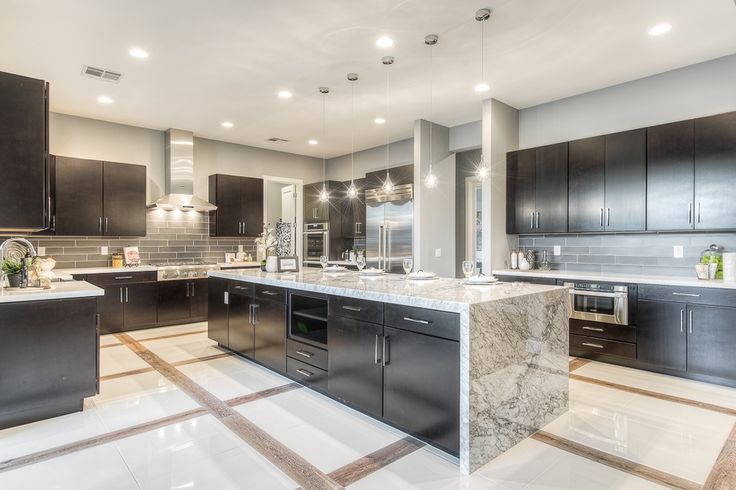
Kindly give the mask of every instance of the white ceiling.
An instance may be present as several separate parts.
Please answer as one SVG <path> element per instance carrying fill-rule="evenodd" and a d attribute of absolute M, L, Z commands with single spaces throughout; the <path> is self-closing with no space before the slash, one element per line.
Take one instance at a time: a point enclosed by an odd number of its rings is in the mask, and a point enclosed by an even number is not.
<path fill-rule="evenodd" d="M 495 12 L 487 25 L 486 59 L 490 96 L 522 108 L 692 64 L 736 52 L 736 7 L 733 0 L 284 0 L 266 2 L 261 0 L 0 0 L 0 70 L 49 80 L 52 85 L 52 111 L 159 129 L 174 127 L 193 130 L 197 136 L 316 156 L 335 156 L 350 152 L 350 91 L 345 75 L 353 70 L 362 77 L 356 86 L 356 150 L 386 142 L 386 127 L 373 124 L 374 117 L 385 116 L 385 69 L 379 61 L 387 53 L 397 57 L 391 76 L 390 138 L 396 140 L 411 136 L 413 119 L 429 118 L 428 49 L 422 39 L 431 32 L 441 35 L 434 52 L 435 80 L 434 121 L 449 126 L 481 119 L 481 97 L 471 89 L 480 79 L 480 26 L 473 18 L 476 8 L 491 7 Z M 119 85 L 79 76 L 84 63 L 124 72 Z M 308 138 L 321 139 L 321 98 L 316 89 L 324 84 L 333 90 L 327 101 L 327 139 L 317 146 L 307 145 Z M 647 33 L 649 27 L 662 21 L 673 24 L 672 32 L 652 39 Z M 387 33 L 397 41 L 391 49 L 377 48 L 374 40 Z M 130 57 L 127 51 L 136 45 L 151 53 L 147 61 Z M 292 90 L 294 97 L 285 101 L 275 96 L 278 89 Z M 101 95 L 113 96 L 115 103 L 103 106 L 95 100 Z M 275 135 L 291 142 L 276 146 L 264 140 Z M 236 125 L 228 131 L 219 125 L 225 119 Z"/>

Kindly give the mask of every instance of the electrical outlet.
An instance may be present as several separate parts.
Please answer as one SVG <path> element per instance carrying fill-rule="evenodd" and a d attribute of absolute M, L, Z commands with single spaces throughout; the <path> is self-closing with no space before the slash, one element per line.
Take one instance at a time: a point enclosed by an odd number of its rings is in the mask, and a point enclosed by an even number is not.
<path fill-rule="evenodd" d="M 45 247 L 38 247 L 36 253 L 37 251 L 37 255 L 42 257 L 45 256 L 46 252 L 45 251 Z"/>
<path fill-rule="evenodd" d="M 101 246 L 100 249 L 100 254 L 103 255 L 107 255 L 108 253 L 108 247 L 106 246 Z"/>
<path fill-rule="evenodd" d="M 560 256 L 561 254 L 561 246 L 557 245 L 556 244 L 553 248 L 553 254 L 556 256 Z"/>
<path fill-rule="evenodd" d="M 684 253 L 683 246 L 679 245 L 675 245 L 674 247 L 673 245 L 673 257 L 676 258 L 682 258 L 684 257 Z"/>
<path fill-rule="evenodd" d="M 442 252 L 441 248 L 436 248 L 435 251 L 435 257 L 440 257 L 442 256 Z"/>
<path fill-rule="evenodd" d="M 243 245 L 241 244 L 239 244 L 238 247 L 238 253 L 242 253 L 244 251 L 243 249 Z"/>

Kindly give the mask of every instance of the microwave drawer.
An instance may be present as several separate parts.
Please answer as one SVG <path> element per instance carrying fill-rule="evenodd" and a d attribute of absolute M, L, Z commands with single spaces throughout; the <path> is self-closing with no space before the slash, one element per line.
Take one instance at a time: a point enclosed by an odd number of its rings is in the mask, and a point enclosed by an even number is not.
<path fill-rule="evenodd" d="M 570 333 L 573 334 L 634 343 L 636 342 L 636 329 L 635 327 L 583 320 L 573 318 L 569 320 Z"/>
<path fill-rule="evenodd" d="M 571 356 L 595 359 L 599 357 L 612 356 L 635 360 L 636 358 L 637 348 L 636 344 L 632 343 L 609 340 L 573 334 L 570 334 L 569 352 Z"/>

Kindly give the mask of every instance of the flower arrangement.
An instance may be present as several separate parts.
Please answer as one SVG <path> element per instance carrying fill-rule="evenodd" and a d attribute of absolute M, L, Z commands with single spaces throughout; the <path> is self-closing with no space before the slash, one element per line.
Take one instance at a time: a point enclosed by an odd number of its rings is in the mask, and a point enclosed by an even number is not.
<path fill-rule="evenodd" d="M 269 228 L 268 225 L 264 225 L 263 232 L 255 241 L 255 243 L 259 251 L 262 251 L 265 256 L 275 255 L 275 250 L 277 245 L 277 241 L 275 237 L 273 228 Z"/>

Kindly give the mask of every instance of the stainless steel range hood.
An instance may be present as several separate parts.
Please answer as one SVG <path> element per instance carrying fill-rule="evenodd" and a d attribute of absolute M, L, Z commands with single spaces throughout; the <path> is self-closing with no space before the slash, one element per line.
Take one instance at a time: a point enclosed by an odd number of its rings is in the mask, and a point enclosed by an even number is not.
<path fill-rule="evenodd" d="M 154 209 L 190 211 L 214 211 L 218 207 L 205 200 L 193 195 L 194 179 L 194 158 L 193 153 L 194 147 L 193 132 L 176 129 L 168 129 L 165 133 L 165 194 L 148 207 Z"/>

